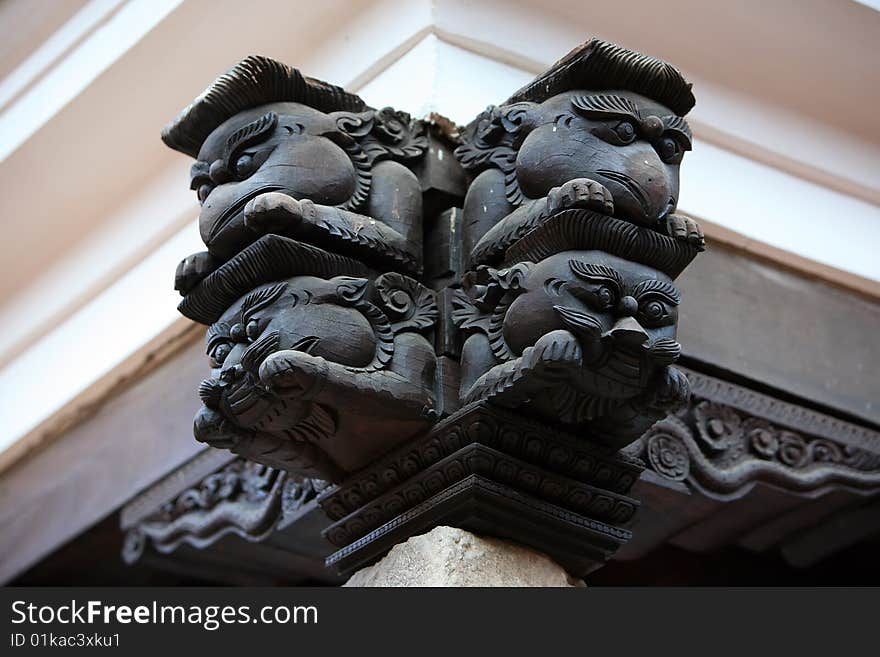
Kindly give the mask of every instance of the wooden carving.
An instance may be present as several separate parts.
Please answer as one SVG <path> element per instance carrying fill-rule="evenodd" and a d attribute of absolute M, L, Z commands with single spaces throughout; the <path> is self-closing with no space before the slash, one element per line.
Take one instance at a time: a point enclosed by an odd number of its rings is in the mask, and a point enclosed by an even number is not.
<path fill-rule="evenodd" d="M 209 326 L 206 343 L 213 374 L 198 389 L 203 404 L 193 423 L 197 439 L 275 471 L 335 482 L 320 501 L 334 522 L 325 535 L 340 549 L 329 561 L 344 570 L 364 564 L 400 540 L 442 521 L 515 539 L 549 553 L 580 574 L 598 566 L 627 539 L 638 502 L 627 496 L 643 465 L 619 451 L 689 399 L 688 380 L 674 365 L 682 350 L 675 336 L 681 296 L 673 281 L 705 245 L 697 223 L 676 213 L 681 158 L 691 147 L 691 132 L 683 117 L 695 103 L 688 84 L 673 66 L 595 39 L 570 54 L 498 107 L 490 107 L 462 131 L 435 116 L 425 124 L 390 108 L 375 111 L 355 95 L 263 57 L 248 57 L 214 82 L 162 134 L 167 145 L 196 159 L 190 181 L 201 202 L 200 231 L 207 250 L 181 261 L 175 280 L 182 314 Z"/>
<path fill-rule="evenodd" d="M 171 553 L 184 543 L 201 549 L 211 545 L 226 535 L 233 534 L 252 542 L 262 541 L 274 531 L 285 515 L 293 514 L 308 501 L 315 498 L 326 486 L 324 481 L 293 476 L 283 471 L 237 458 L 218 470 L 204 477 L 195 485 L 187 488 L 127 529 L 122 558 L 128 563 L 134 563 L 139 559 L 148 545 L 160 553 Z"/>
<path fill-rule="evenodd" d="M 437 310 L 431 293 L 415 281 L 394 272 L 375 278 L 297 276 L 259 286 L 238 299 L 208 330 L 207 347 L 215 375 L 201 384 L 199 393 L 204 405 L 195 419 L 195 437 L 215 447 L 227 448 L 247 458 L 295 472 L 336 480 L 369 462 L 395 444 L 426 429 L 434 417 L 432 383 L 435 366 L 434 347 L 418 332 L 432 325 Z"/>
<path fill-rule="evenodd" d="M 454 320 L 468 336 L 462 351 L 461 397 L 464 403 L 484 400 L 529 411 L 551 422 L 588 428 L 589 435 L 619 448 L 637 439 L 649 427 L 688 399 L 687 379 L 673 365 L 682 351 L 675 339 L 680 294 L 672 281 L 703 247 L 703 233 L 695 222 L 675 214 L 679 188 L 679 163 L 691 144 L 691 133 L 683 117 L 695 102 L 683 77 L 668 64 L 595 39 L 578 48 L 499 107 L 491 107 L 470 124 L 456 153 L 463 166 L 477 174 L 465 199 L 463 225 L 466 258 L 470 269 L 455 303 Z"/>
<path fill-rule="evenodd" d="M 464 408 L 439 423 L 428 432 L 398 448 L 336 486 L 327 487 L 318 497 L 318 503 L 333 522 L 323 535 L 340 549 L 327 558 L 327 563 L 343 573 L 361 567 L 406 538 L 440 524 L 462 527 L 478 533 L 507 537 L 545 552 L 575 575 L 582 575 L 602 565 L 611 554 L 632 536 L 628 528 L 640 503 L 628 495 L 644 467 L 639 459 L 553 429 L 482 401 Z"/>
<path fill-rule="evenodd" d="M 687 379 L 672 365 L 682 352 L 675 335 L 680 293 L 662 271 L 597 250 L 560 252 L 537 263 L 525 261 L 502 270 L 480 268 L 470 289 L 473 297 L 462 294 L 457 300 L 456 318 L 463 329 L 473 333 L 465 343 L 462 355 L 462 393 L 464 403 L 485 399 L 511 407 L 526 407 L 549 421 L 589 427 L 593 435 L 618 448 L 638 438 L 649 426 L 686 401 L 688 393 Z"/>
<path fill-rule="evenodd" d="M 665 478 L 685 482 L 707 497 L 724 501 L 740 498 L 760 481 L 809 497 L 815 497 L 833 490 L 845 489 L 865 494 L 880 492 L 880 433 L 702 374 L 687 372 L 695 390 L 691 402 L 677 413 L 662 420 L 649 429 L 635 447 L 652 469 Z"/>
<path fill-rule="evenodd" d="M 219 265 L 266 233 L 287 235 L 358 257 L 378 267 L 418 273 L 421 267 L 421 189 L 417 177 L 403 164 L 422 156 L 428 147 L 424 125 L 389 107 L 379 111 L 367 107 L 360 98 L 332 85 L 305 77 L 298 71 L 265 57 L 249 56 L 216 80 L 162 132 L 163 141 L 172 148 L 195 158 L 189 183 L 201 202 L 200 229 L 207 251 L 188 256 L 178 267 L 174 286 L 184 295 Z"/>
<path fill-rule="evenodd" d="M 511 244 L 563 208 L 586 208 L 652 229 L 702 248 L 704 235 L 695 221 L 675 214 L 679 192 L 679 166 L 686 151 L 691 149 L 691 131 L 683 117 L 695 104 L 689 85 L 679 72 L 667 63 L 594 38 L 576 49 L 501 105 L 489 107 L 466 128 L 462 145 L 455 152 L 464 167 L 477 175 L 469 188 L 464 207 L 464 244 L 472 265 L 495 262 Z"/>
<path fill-rule="evenodd" d="M 250 56 L 219 77 L 162 132 L 165 144 L 195 158 L 190 183 L 201 201 L 200 229 L 207 251 L 184 258 L 176 271 L 175 286 L 184 296 L 178 309 L 186 316 L 208 325 L 207 348 L 214 372 L 198 389 L 204 405 L 194 420 L 196 438 L 267 466 L 302 475 L 338 480 L 404 440 L 427 429 L 434 420 L 434 374 L 437 361 L 429 339 L 438 313 L 433 293 L 414 279 L 422 270 L 422 184 L 412 169 L 428 150 L 426 126 L 391 108 L 376 110 L 343 89 L 304 76 L 296 70 L 264 57 Z"/>

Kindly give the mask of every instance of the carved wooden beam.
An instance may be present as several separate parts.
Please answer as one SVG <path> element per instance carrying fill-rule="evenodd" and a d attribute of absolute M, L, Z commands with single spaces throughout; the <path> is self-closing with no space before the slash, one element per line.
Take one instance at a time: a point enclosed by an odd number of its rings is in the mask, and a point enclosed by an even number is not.
<path fill-rule="evenodd" d="M 442 421 L 424 438 L 408 443 L 342 484 L 318 490 L 307 482 L 283 490 L 272 533 L 248 532 L 247 518 L 257 505 L 230 482 L 228 467 L 261 469 L 226 452 L 209 448 L 131 501 L 122 511 L 121 524 L 128 534 L 124 554 L 129 560 L 157 552 L 182 564 L 195 557 L 180 553 L 188 545 L 204 550 L 200 563 L 222 579 L 225 572 L 212 546 L 226 535 L 290 551 L 292 570 L 316 578 L 314 559 L 329 556 L 330 563 L 346 572 L 368 562 L 423 524 L 451 523 L 513 538 L 543 550 L 574 571 L 593 568 L 604 557 L 566 554 L 554 529 L 539 537 L 532 526 L 517 533 L 519 520 L 492 520 L 498 501 L 512 505 L 531 501 L 522 518 L 568 509 L 567 520 L 604 521 L 607 528 L 635 534 L 619 554 L 626 560 L 649 552 L 668 540 L 695 550 L 736 544 L 759 552 L 777 548 L 792 565 L 807 566 L 880 530 L 875 515 L 880 473 L 880 433 L 690 368 L 683 368 L 694 390 L 689 406 L 656 425 L 621 454 L 496 407 L 480 403 Z M 262 572 L 272 573 L 276 566 L 272 556 L 253 546 L 247 559 Z M 693 437 L 687 444 L 679 437 L 684 430 Z M 700 454 L 681 453 L 696 446 Z M 644 463 L 649 468 L 636 482 Z"/>
<path fill-rule="evenodd" d="M 126 533 L 122 556 L 128 564 L 136 563 L 148 548 L 167 555 L 185 544 L 201 549 L 207 548 L 225 536 L 233 534 L 251 542 L 264 541 L 283 524 L 290 521 L 327 486 L 326 482 L 294 476 L 284 471 L 248 461 L 217 450 L 208 449 L 127 505 L 122 513 L 121 524 Z M 198 482 L 180 491 L 180 482 L 222 464 L 220 468 L 201 477 Z M 174 497 L 163 501 L 172 492 Z"/>
<path fill-rule="evenodd" d="M 598 568 L 631 536 L 629 527 L 640 503 L 627 495 L 644 467 L 640 460 L 623 455 L 613 448 L 600 446 L 484 402 L 469 405 L 438 424 L 431 432 L 403 446 L 337 486 L 325 490 L 318 502 L 333 522 L 323 534 L 340 549 L 328 558 L 327 563 L 346 573 L 370 563 L 399 542 L 440 525 L 450 525 L 485 534 L 503 536 L 543 551 L 577 576 Z"/>
<path fill-rule="evenodd" d="M 707 497 L 725 501 L 741 498 L 760 481 L 808 497 L 819 497 L 833 490 L 850 490 L 866 495 L 880 493 L 880 434 L 876 431 L 707 375 L 687 370 L 693 394 L 687 406 L 652 426 L 641 439 L 637 451 L 655 472 L 672 481 L 683 481 Z"/>

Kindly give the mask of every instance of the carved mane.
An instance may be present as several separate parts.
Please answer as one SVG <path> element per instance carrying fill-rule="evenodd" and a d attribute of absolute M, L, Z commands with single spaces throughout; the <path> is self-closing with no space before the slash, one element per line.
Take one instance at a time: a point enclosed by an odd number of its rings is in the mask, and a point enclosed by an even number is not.
<path fill-rule="evenodd" d="M 558 253 L 573 250 L 599 250 L 658 269 L 674 279 L 681 273 L 700 251 L 692 245 L 618 219 L 583 209 L 572 209 L 558 213 L 507 248 L 502 266 L 507 266 L 523 261 L 539 261 Z M 495 252 L 487 247 L 478 262 L 499 256 L 506 245 L 497 245 Z"/>
<path fill-rule="evenodd" d="M 305 76 L 298 70 L 264 56 L 252 55 L 245 58 L 219 77 L 171 122 L 162 130 L 162 139 L 170 148 L 196 158 L 203 142 L 212 131 L 228 119 L 241 111 L 273 102 L 298 102 L 323 112 L 344 111 L 360 112 L 368 107 L 358 95 L 347 92 L 340 87 Z"/>
<path fill-rule="evenodd" d="M 257 240 L 208 276 L 183 298 L 178 307 L 180 313 L 202 324 L 212 324 L 240 297 L 260 285 L 302 274 L 326 278 L 342 275 L 355 276 L 365 276 L 368 270 L 366 266 L 357 261 L 281 236 L 270 234 Z"/>
<path fill-rule="evenodd" d="M 625 89 L 651 98 L 670 108 L 679 116 L 685 115 L 693 108 L 695 101 L 690 85 L 680 71 L 667 62 L 628 49 L 616 44 L 593 38 L 574 49 L 554 64 L 551 68 L 517 91 L 506 101 L 505 105 L 526 101 L 539 103 L 557 94 L 576 89 Z"/>

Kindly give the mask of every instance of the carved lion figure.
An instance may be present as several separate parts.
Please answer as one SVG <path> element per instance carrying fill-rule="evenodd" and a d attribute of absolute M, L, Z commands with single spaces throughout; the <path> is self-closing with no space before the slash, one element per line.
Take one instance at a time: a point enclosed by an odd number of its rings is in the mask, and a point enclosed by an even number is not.
<path fill-rule="evenodd" d="M 601 251 L 563 251 L 536 263 L 524 261 L 502 270 L 483 267 L 470 280 L 469 294 L 457 297 L 454 320 L 470 334 L 463 348 L 461 395 L 464 403 L 486 399 L 502 405 L 526 408 L 550 421 L 587 428 L 592 435 L 617 448 L 632 442 L 668 411 L 688 399 L 687 379 L 673 365 L 682 351 L 676 340 L 677 308 L 681 297 L 670 277 L 660 270 Z"/>
<path fill-rule="evenodd" d="M 679 167 L 685 152 L 691 149 L 691 130 L 683 117 L 694 104 L 689 85 L 677 70 L 662 61 L 595 39 L 571 53 L 499 107 L 491 106 L 469 125 L 456 154 L 464 166 L 477 174 L 468 192 L 464 207 L 465 251 L 472 265 L 492 263 L 516 240 L 560 209 L 587 208 L 655 230 L 703 248 L 703 233 L 696 221 L 675 214 L 679 193 Z"/>
<path fill-rule="evenodd" d="M 434 411 L 433 375 L 436 364 L 433 347 L 419 332 L 432 327 L 437 313 L 433 294 L 412 279 L 391 272 L 374 280 L 347 276 L 325 279 L 305 275 L 261 285 L 235 302 L 207 331 L 207 353 L 212 360 L 213 376 L 202 383 L 199 392 L 203 404 L 194 421 L 196 438 L 213 446 L 228 449 L 251 460 L 301 474 L 335 481 L 430 425 Z"/>
<path fill-rule="evenodd" d="M 263 235 L 271 233 L 288 236 L 366 261 L 382 271 L 394 270 L 419 273 L 422 241 L 422 200 L 419 179 L 402 163 L 424 154 L 428 141 L 422 124 L 390 108 L 378 111 L 366 106 L 360 98 L 332 85 L 302 76 L 298 71 L 268 58 L 250 56 L 221 76 L 162 132 L 165 143 L 197 159 L 192 167 L 190 185 L 201 201 L 200 231 L 207 250 L 183 259 L 176 272 L 175 287 L 184 295 L 217 267 Z"/>

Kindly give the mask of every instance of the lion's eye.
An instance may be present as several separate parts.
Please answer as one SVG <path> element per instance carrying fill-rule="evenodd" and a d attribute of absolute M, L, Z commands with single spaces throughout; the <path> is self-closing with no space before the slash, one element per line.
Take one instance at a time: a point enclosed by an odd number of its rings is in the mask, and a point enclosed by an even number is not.
<path fill-rule="evenodd" d="M 564 288 L 576 298 L 588 304 L 597 311 L 606 311 L 615 306 L 617 302 L 617 291 L 608 285 L 599 285 L 583 287 L 576 285 L 565 284 Z"/>
<path fill-rule="evenodd" d="M 246 178 L 253 174 L 256 168 L 253 155 L 249 153 L 245 153 L 238 157 L 235 164 L 235 173 L 237 177 L 241 179 Z"/>
<path fill-rule="evenodd" d="M 620 121 L 614 129 L 615 132 L 620 140 L 625 144 L 632 142 L 636 136 L 636 131 L 634 125 L 628 121 Z"/>
<path fill-rule="evenodd" d="M 252 341 L 256 340 L 259 336 L 261 331 L 260 330 L 259 321 L 256 319 L 252 319 L 247 323 L 246 330 L 246 334 L 249 340 Z"/>
<path fill-rule="evenodd" d="M 648 317 L 654 318 L 658 318 L 662 317 L 664 313 L 664 309 L 661 303 L 656 301 L 654 301 L 647 304 L 645 308 L 645 312 Z"/>
<path fill-rule="evenodd" d="M 674 164 L 680 162 L 683 155 L 683 150 L 680 143 L 675 139 L 671 137 L 664 137 L 657 146 L 657 150 L 660 157 L 665 163 Z"/>
<path fill-rule="evenodd" d="M 597 123 L 590 129 L 590 133 L 602 140 L 614 146 L 625 146 L 634 142 L 638 136 L 638 132 L 636 126 L 632 121 L 626 120 L 620 120 L 615 123 L 610 121 Z"/>
<path fill-rule="evenodd" d="M 231 351 L 231 346 L 225 342 L 218 345 L 214 350 L 212 357 L 215 367 L 220 367 L 224 362 Z"/>
<path fill-rule="evenodd" d="M 596 296 L 600 303 L 603 308 L 609 307 L 614 304 L 615 297 L 614 293 L 609 287 L 603 286 L 596 291 Z"/>
<path fill-rule="evenodd" d="M 647 326 L 658 326 L 665 323 L 668 323 L 671 318 L 671 314 L 669 309 L 666 304 L 659 300 L 655 299 L 651 299 L 643 301 L 639 308 L 639 317 L 643 324 Z"/>

